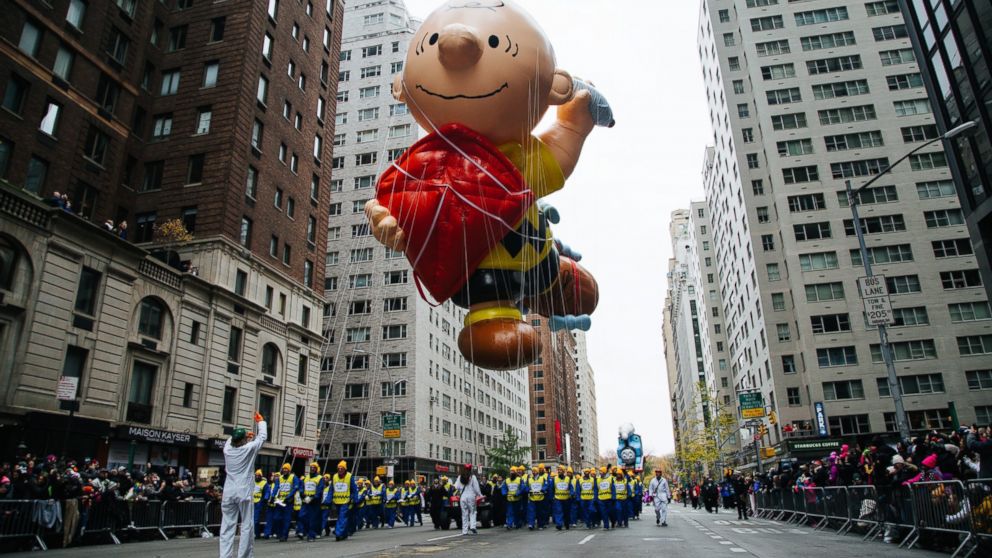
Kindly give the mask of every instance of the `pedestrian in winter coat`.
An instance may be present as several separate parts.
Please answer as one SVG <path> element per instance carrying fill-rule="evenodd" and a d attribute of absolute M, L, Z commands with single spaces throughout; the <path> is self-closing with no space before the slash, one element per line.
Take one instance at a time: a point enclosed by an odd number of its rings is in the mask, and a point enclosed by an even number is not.
<path fill-rule="evenodd" d="M 978 478 L 992 478 L 992 439 L 990 437 L 988 428 L 977 429 L 974 424 L 967 434 L 966 439 L 967 448 L 979 455 L 979 471 Z"/>

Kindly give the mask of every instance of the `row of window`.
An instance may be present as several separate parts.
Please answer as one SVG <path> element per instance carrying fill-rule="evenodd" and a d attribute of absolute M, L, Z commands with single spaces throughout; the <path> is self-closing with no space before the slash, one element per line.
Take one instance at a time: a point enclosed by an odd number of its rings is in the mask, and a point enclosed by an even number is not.
<path fill-rule="evenodd" d="M 938 358 L 936 347 L 933 339 L 924 339 L 908 341 L 896 341 L 889 344 L 892 355 L 894 361 L 904 361 L 934 359 Z M 859 363 L 856 346 L 841 346 L 816 349 L 817 363 L 820 368 L 848 366 L 855 366 Z M 957 336 L 956 340 L 959 356 L 970 356 L 992 354 L 992 335 L 973 335 L 969 336 Z M 880 363 L 884 362 L 879 344 L 870 344 L 871 363 Z M 794 360 L 792 365 L 784 368 L 788 371 L 795 370 Z M 782 339 L 780 334 L 780 341 L 786 341 L 790 339 Z M 777 324 L 780 326 L 789 324 Z"/>
<path fill-rule="evenodd" d="M 992 312 L 987 301 L 974 302 L 952 303 L 947 305 L 951 323 L 992 320 Z M 814 334 L 843 332 L 852 330 L 850 319 L 847 313 L 840 314 L 816 315 L 810 316 L 811 328 Z M 845 299 L 843 285 L 839 282 L 804 285 L 807 302 L 822 302 Z M 894 321 L 891 327 L 930 325 L 930 319 L 926 306 L 891 309 Z M 785 293 L 772 293 L 773 311 L 786 311 Z M 870 327 L 865 316 L 865 328 Z"/>

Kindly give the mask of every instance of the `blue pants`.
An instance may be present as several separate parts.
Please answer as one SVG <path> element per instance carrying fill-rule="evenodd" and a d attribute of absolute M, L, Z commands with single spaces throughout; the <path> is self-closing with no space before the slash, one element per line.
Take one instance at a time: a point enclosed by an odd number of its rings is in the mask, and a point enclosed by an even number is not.
<path fill-rule="evenodd" d="M 273 528 L 276 523 L 276 514 L 274 506 L 268 506 L 266 513 L 266 522 L 263 533 L 263 538 L 267 539 L 270 538 L 273 532 Z"/>
<path fill-rule="evenodd" d="M 284 540 L 288 538 L 293 508 L 289 505 L 285 506 L 274 506 L 269 508 L 270 519 L 267 523 L 266 532 L 270 532 L 271 526 L 271 533 L 280 539 Z"/>
<path fill-rule="evenodd" d="M 303 526 L 302 531 L 298 526 L 298 532 L 302 532 L 310 539 L 314 539 L 322 532 L 323 526 L 321 525 L 322 511 L 318 503 L 314 502 L 313 503 L 302 506 L 298 520 L 298 524 Z"/>
<path fill-rule="evenodd" d="M 554 499 L 552 502 L 552 512 L 556 528 L 560 529 L 563 527 L 568 528 L 571 524 L 571 506 L 572 502 L 569 500 L 564 500 Z"/>
<path fill-rule="evenodd" d="M 592 529 L 596 516 L 596 509 L 595 500 L 582 500 L 580 503 L 580 507 L 583 518 L 587 528 Z"/>
<path fill-rule="evenodd" d="M 266 504 L 261 501 L 254 504 L 253 509 L 253 513 L 255 536 L 257 537 L 262 536 L 263 528 L 260 522 L 261 517 L 263 508 Z"/>
<path fill-rule="evenodd" d="M 582 507 L 580 505 L 578 498 L 572 498 L 570 506 L 570 522 L 572 526 L 576 525 L 581 521 L 584 516 Z"/>
<path fill-rule="evenodd" d="M 389 527 L 393 527 L 395 522 L 397 507 L 385 507 L 385 522 Z"/>
<path fill-rule="evenodd" d="M 628 500 L 616 500 L 616 514 L 615 525 L 621 525 L 625 527 L 628 526 L 627 505 Z"/>
<path fill-rule="evenodd" d="M 378 528 L 380 524 L 382 512 L 382 504 L 370 505 L 367 504 L 365 508 L 365 521 L 369 527 Z"/>
<path fill-rule="evenodd" d="M 359 513 L 359 508 L 355 505 L 349 506 L 347 515 L 348 521 L 348 527 L 347 532 L 348 536 L 355 534 L 359 527 L 358 523 Z"/>
<path fill-rule="evenodd" d="M 529 527 L 533 529 L 540 526 L 540 516 L 543 510 L 542 502 L 529 500 L 528 499 L 526 511 L 526 521 Z"/>
<path fill-rule="evenodd" d="M 321 515 L 319 531 L 320 534 L 324 534 L 324 532 L 327 528 L 328 524 L 328 520 L 330 513 L 330 508 L 325 504 L 321 504 Z"/>
<path fill-rule="evenodd" d="M 597 508 L 603 524 L 604 529 L 609 530 L 613 522 L 614 524 L 616 517 L 616 506 L 614 500 L 597 500 Z"/>
<path fill-rule="evenodd" d="M 366 516 L 366 506 L 362 506 L 355 509 L 352 515 L 353 525 L 353 531 L 359 531 L 363 529 Z"/>
<path fill-rule="evenodd" d="M 349 505 L 345 504 L 336 506 L 337 519 L 334 532 L 336 538 L 346 538 L 349 534 Z"/>
<path fill-rule="evenodd" d="M 415 522 L 415 506 L 408 505 L 403 507 L 404 521 L 407 525 L 412 527 Z"/>

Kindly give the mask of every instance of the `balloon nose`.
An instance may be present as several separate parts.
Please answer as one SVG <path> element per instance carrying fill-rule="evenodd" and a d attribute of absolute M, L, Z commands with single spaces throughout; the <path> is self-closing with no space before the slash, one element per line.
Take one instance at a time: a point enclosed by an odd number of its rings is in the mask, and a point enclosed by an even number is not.
<path fill-rule="evenodd" d="M 482 55 L 483 48 L 475 29 L 461 24 L 453 23 L 444 27 L 439 34 L 438 43 L 439 59 L 442 65 L 449 70 L 463 70 L 476 64 Z"/>

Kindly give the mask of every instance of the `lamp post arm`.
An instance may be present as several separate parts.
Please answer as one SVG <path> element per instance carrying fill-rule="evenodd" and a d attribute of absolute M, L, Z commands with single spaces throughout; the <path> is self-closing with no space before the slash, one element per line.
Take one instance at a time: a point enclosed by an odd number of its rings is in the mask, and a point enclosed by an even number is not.
<path fill-rule="evenodd" d="M 943 135 L 922 144 L 904 155 L 888 166 L 878 174 L 873 177 L 864 184 L 853 191 L 853 199 L 849 199 L 849 204 L 859 203 L 859 199 L 860 193 L 876 181 L 887 174 L 900 163 L 918 152 L 943 139 Z"/>

